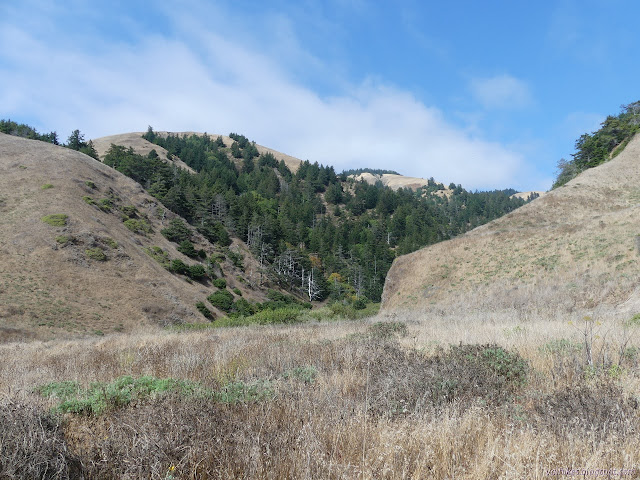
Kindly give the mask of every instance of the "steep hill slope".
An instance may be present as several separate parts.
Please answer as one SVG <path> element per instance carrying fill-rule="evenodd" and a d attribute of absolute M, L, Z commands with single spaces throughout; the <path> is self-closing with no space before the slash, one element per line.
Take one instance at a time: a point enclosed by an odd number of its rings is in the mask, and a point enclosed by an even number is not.
<path fill-rule="evenodd" d="M 607 305 L 629 310 L 640 307 L 637 291 L 640 206 L 640 137 L 636 136 L 619 156 L 600 166 L 586 171 L 565 185 L 502 217 L 452 240 L 437 244 L 396 259 L 387 277 L 383 297 L 383 311 L 424 309 L 434 305 L 445 308 L 462 302 L 475 309 L 520 309 L 535 313 L 536 310 L 551 309 L 566 311 L 588 310 Z"/>
<path fill-rule="evenodd" d="M 206 284 L 186 281 L 186 277 L 172 274 L 145 252 L 145 248 L 158 246 L 172 258 L 182 259 L 187 265 L 195 262 L 177 251 L 174 245 L 158 233 L 174 215 L 164 210 L 157 200 L 144 192 L 140 185 L 116 171 L 80 153 L 47 143 L 0 134 L 0 340 L 30 337 L 49 338 L 53 336 L 130 330 L 149 323 L 166 324 L 180 320 L 191 321 L 204 320 L 195 308 L 195 303 L 203 300 L 212 288 Z M 195 234 L 195 246 L 211 253 L 211 245 Z"/>

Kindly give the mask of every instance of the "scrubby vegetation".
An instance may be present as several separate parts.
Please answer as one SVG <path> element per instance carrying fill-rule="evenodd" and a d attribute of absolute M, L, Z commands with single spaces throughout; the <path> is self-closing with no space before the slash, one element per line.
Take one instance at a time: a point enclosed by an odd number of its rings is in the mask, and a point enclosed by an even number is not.
<path fill-rule="evenodd" d="M 66 226 L 68 219 L 68 215 L 64 214 L 51 214 L 45 216 L 41 218 L 42 221 L 52 226 L 57 227 L 62 227 Z"/>
<path fill-rule="evenodd" d="M 34 367 L 20 402 L 0 401 L 0 451 L 12 453 L 0 456 L 0 472 L 9 478 L 279 478 L 398 478 L 399 472 L 406 478 L 533 478 L 566 465 L 627 469 L 633 479 L 638 473 L 640 442 L 636 434 L 640 424 L 635 388 L 638 380 L 638 359 L 624 358 L 617 364 L 619 346 L 636 347 L 637 338 L 627 343 L 624 322 L 607 323 L 608 336 L 593 339 L 594 364 L 586 362 L 584 339 L 567 321 L 546 320 L 527 323 L 526 328 L 513 320 L 485 322 L 449 318 L 415 319 L 294 325 L 195 332 L 64 342 L 47 346 L 27 345 L 12 353 L 0 366 L 4 394 L 15 385 L 25 386 L 25 379 L 15 371 Z M 469 337 L 480 339 L 478 343 L 460 342 Z"/>

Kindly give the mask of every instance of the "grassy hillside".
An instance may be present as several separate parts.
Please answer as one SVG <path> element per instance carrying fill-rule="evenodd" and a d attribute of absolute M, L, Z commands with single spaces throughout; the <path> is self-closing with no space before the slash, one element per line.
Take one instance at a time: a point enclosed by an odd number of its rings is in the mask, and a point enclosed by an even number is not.
<path fill-rule="evenodd" d="M 193 280 L 187 275 L 169 271 L 158 259 L 158 252 L 162 252 L 162 260 L 179 260 L 186 265 L 207 265 L 206 259 L 221 253 L 195 232 L 192 239 L 196 249 L 204 249 L 205 258 L 191 258 L 178 251 L 176 244 L 167 240 L 161 233 L 174 216 L 132 180 L 95 160 L 72 150 L 42 142 L 0 134 L 0 340 L 75 334 L 101 334 L 117 331 L 126 331 L 150 323 L 164 324 L 205 320 L 194 306 L 213 291 L 209 279 Z M 238 288 L 252 298 L 245 286 L 236 280 L 236 268 L 230 259 L 220 254 L 216 273 L 226 271 L 229 278 L 229 288 Z"/>
<path fill-rule="evenodd" d="M 513 309 L 531 314 L 538 309 L 557 309 L 564 312 L 579 311 L 591 312 L 597 308 L 614 307 L 628 311 L 638 308 L 636 290 L 638 279 L 638 185 L 640 181 L 640 137 L 635 137 L 618 156 L 602 165 L 589 169 L 563 186 L 505 216 L 455 239 L 422 250 L 396 260 L 387 278 L 383 300 L 384 310 L 423 309 L 431 305 L 446 309 L 451 305 L 472 302 L 479 308 L 494 309 Z"/>

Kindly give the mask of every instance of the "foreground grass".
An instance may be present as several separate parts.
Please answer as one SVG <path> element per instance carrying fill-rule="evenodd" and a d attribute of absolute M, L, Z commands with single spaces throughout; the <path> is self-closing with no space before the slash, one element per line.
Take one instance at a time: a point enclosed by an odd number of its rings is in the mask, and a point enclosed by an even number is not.
<path fill-rule="evenodd" d="M 592 363 L 585 362 L 584 325 L 564 319 L 519 323 L 507 319 L 401 318 L 394 319 L 233 328 L 180 333 L 163 331 L 133 336 L 112 336 L 98 340 L 2 346 L 0 420 L 0 478 L 246 478 L 542 478 L 553 468 L 634 469 L 640 465 L 637 338 L 628 323 L 602 322 L 591 342 Z M 111 396 L 106 408 L 61 411 L 61 401 L 92 399 L 95 404 Z M 618 478 L 639 478 L 637 469 L 633 474 Z"/>

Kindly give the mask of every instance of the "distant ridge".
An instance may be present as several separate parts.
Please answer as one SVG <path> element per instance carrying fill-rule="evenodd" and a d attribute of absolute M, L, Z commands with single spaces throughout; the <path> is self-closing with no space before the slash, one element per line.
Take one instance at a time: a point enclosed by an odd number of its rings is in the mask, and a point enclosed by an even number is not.
<path fill-rule="evenodd" d="M 165 149 L 142 138 L 143 132 L 131 132 L 122 134 L 100 137 L 92 140 L 97 151 L 101 159 L 103 158 L 112 143 L 115 144 L 133 148 L 135 152 L 142 155 L 146 155 L 154 148 L 162 159 L 173 162 L 181 168 L 192 171 L 185 163 L 178 159 L 167 160 L 167 152 Z M 260 154 L 271 153 L 278 161 L 283 160 L 289 169 L 295 173 L 303 161 L 295 157 L 285 154 L 264 146 L 256 144 L 256 148 Z M 192 135 L 203 136 L 204 132 L 194 132 L 190 131 L 178 132 L 156 131 L 156 135 L 165 136 L 171 134 L 181 136 L 185 135 L 189 136 Z M 215 139 L 221 136 L 226 147 L 230 147 L 234 140 L 226 135 L 212 134 L 208 134 L 211 138 Z"/>

